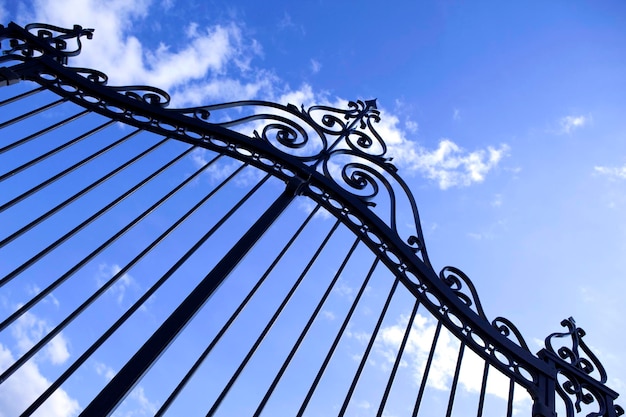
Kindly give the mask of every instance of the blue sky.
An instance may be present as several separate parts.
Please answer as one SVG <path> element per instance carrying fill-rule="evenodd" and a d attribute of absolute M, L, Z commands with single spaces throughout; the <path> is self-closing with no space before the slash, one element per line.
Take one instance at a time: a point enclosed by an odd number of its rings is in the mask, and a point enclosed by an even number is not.
<path fill-rule="evenodd" d="M 309 1 L 305 2 L 113 1 L 104 6 L 95 1 L 0 2 L 0 22 L 44 22 L 67 27 L 77 23 L 97 30 L 73 64 L 100 69 L 111 77 L 110 85 L 148 84 L 163 88 L 173 94 L 173 106 L 192 106 L 244 99 L 262 99 L 283 103 L 344 105 L 348 100 L 377 98 L 384 117 L 379 130 L 417 201 L 430 257 L 436 270 L 450 264 L 464 270 L 477 287 L 488 316 L 503 315 L 517 324 L 535 352 L 546 335 L 560 330 L 559 321 L 572 315 L 588 334 L 587 339 L 607 368 L 610 387 L 626 392 L 626 366 L 620 358 L 626 339 L 622 317 L 626 315 L 622 294 L 626 291 L 626 59 L 626 5 L 622 2 L 527 1 L 523 2 L 403 1 L 394 3 Z M 72 353 L 70 348 L 57 350 L 51 361 L 64 362 Z M 103 265 L 102 275 L 111 274 L 116 264 Z"/>

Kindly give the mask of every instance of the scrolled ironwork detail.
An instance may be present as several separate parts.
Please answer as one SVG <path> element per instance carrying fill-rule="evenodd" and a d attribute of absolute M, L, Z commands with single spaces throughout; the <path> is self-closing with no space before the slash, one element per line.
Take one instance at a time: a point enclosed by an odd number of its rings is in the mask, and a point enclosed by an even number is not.
<path fill-rule="evenodd" d="M 564 370 L 560 370 L 558 374 L 564 378 L 557 383 L 556 389 L 564 404 L 567 416 L 572 417 L 576 414 L 583 412 L 583 405 L 590 406 L 596 403 L 597 407 L 597 411 L 588 412 L 585 416 L 590 417 L 620 416 L 624 414 L 623 408 L 617 404 L 613 404 L 613 399 L 607 397 L 597 390 L 596 386 L 588 381 L 582 380 L 576 376 Z M 616 413 L 612 415 L 611 411 Z"/>
<path fill-rule="evenodd" d="M 465 273 L 456 267 L 446 266 L 440 272 L 439 277 L 452 291 L 458 298 L 458 299 L 482 318 L 488 320 L 485 314 L 476 289 L 473 283 Z M 530 353 L 530 349 L 518 328 L 508 319 L 498 316 L 490 323 L 499 333 Z M 468 293 L 464 291 L 464 285 L 470 291 Z"/>
<path fill-rule="evenodd" d="M 440 278 L 466 306 L 473 310 L 482 318 L 486 319 L 486 317 L 480 301 L 475 287 L 466 274 L 456 267 L 448 266 L 442 269 L 439 275 Z M 470 294 L 469 295 L 462 291 L 463 287 L 464 283 L 469 290 Z"/>
<path fill-rule="evenodd" d="M 80 54 L 82 47 L 81 37 L 92 39 L 94 30 L 84 28 L 79 25 L 75 25 L 70 29 L 60 27 L 47 24 L 35 23 L 26 25 L 23 29 L 12 23 L 5 27 L 0 28 L 3 32 L 0 36 L 0 40 L 9 38 L 9 49 L 3 50 L 0 59 L 0 63 L 4 60 L 15 59 L 22 60 L 36 58 L 42 56 L 48 56 L 63 65 L 67 64 L 69 57 L 76 56 Z M 76 45 L 71 47 L 71 42 Z"/>
<path fill-rule="evenodd" d="M 155 87 L 147 86 L 123 86 L 119 87 L 111 87 L 112 90 L 117 91 L 130 98 L 150 105 L 158 106 L 164 108 L 170 104 L 171 98 L 169 94 L 163 90 Z"/>
<path fill-rule="evenodd" d="M 492 326 L 498 330 L 502 335 L 510 339 L 511 334 L 515 336 L 515 340 L 516 344 L 524 349 L 529 352 L 531 352 L 524 338 L 519 330 L 512 322 L 507 319 L 503 317 L 496 317 L 492 322 Z"/>
<path fill-rule="evenodd" d="M 547 350 L 555 354 L 570 365 L 584 372 L 586 375 L 591 375 L 596 369 L 599 375 L 598 381 L 604 384 L 607 380 L 607 375 L 603 366 L 582 339 L 586 333 L 582 328 L 577 327 L 575 320 L 571 317 L 561 322 L 561 326 L 567 327 L 568 332 L 554 332 L 545 339 L 545 345 Z M 571 338 L 571 347 L 567 346 L 562 346 L 555 350 L 553 344 L 553 340 L 559 338 Z M 586 354 L 588 358 L 581 355 L 580 348 Z"/>
<path fill-rule="evenodd" d="M 240 132 L 256 141 L 263 142 L 290 158 L 294 158 L 333 182 L 345 191 L 359 199 L 370 208 L 378 206 L 384 207 L 386 222 L 394 232 L 401 236 L 403 241 L 430 266 L 414 197 L 387 155 L 387 146 L 373 126 L 381 120 L 376 100 L 358 100 L 349 102 L 345 110 L 316 104 L 308 108 L 256 100 L 249 100 L 199 107 L 167 110 Z M 398 228 L 398 204 L 401 198 L 413 214 L 413 230 L 407 234 Z M 387 195 L 382 199 L 380 190 L 387 190 Z"/>
<path fill-rule="evenodd" d="M 545 349 L 538 353 L 544 360 L 553 365 L 556 370 L 555 384 L 557 393 L 563 401 L 568 417 L 572 417 L 576 414 L 583 412 L 583 405 L 590 406 L 597 404 L 597 411 L 588 412 L 587 416 L 596 417 L 610 417 L 623 415 L 624 411 L 622 407 L 613 402 L 619 395 L 606 386 L 607 376 L 605 369 L 583 340 L 585 333 L 583 329 L 577 326 L 575 320 L 571 317 L 562 321 L 561 325 L 567 328 L 567 332 L 554 332 L 545 339 Z M 561 339 L 564 344 L 560 345 L 555 344 Z"/>

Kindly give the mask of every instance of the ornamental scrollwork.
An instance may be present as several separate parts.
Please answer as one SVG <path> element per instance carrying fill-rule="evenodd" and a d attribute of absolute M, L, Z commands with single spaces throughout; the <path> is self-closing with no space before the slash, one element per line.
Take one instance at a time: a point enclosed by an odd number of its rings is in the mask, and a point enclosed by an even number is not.
<path fill-rule="evenodd" d="M 308 108 L 291 104 L 284 105 L 258 100 L 249 100 L 199 107 L 169 110 L 236 131 L 256 141 L 262 142 L 283 153 L 286 157 L 295 159 L 304 164 L 311 170 L 321 174 L 373 210 L 428 265 L 430 265 L 425 245 L 416 203 L 411 192 L 387 154 L 388 147 L 374 126 L 381 120 L 376 100 L 358 100 L 349 102 L 347 108 L 341 109 L 328 106 L 315 105 Z M 408 232 L 398 225 L 407 223 L 406 219 L 398 220 L 401 212 L 412 212 L 412 227 Z"/>
<path fill-rule="evenodd" d="M 109 87 L 113 90 L 119 92 L 129 98 L 151 105 L 158 106 L 164 108 L 169 106 L 171 99 L 170 95 L 163 90 L 155 87 L 147 86 L 124 86 L 120 87 Z"/>
<path fill-rule="evenodd" d="M 580 413 L 585 412 L 587 417 L 591 417 L 620 416 L 624 415 L 624 410 L 620 405 L 614 404 L 614 397 L 600 392 L 595 384 L 583 380 L 575 375 L 564 370 L 560 370 L 557 379 L 556 391 L 563 401 L 565 408 L 567 417 L 572 417 Z M 597 409 L 591 412 L 589 408 Z"/>
<path fill-rule="evenodd" d="M 585 408 L 586 415 L 590 417 L 615 416 L 620 416 L 625 413 L 621 406 L 613 403 L 618 394 L 606 387 L 607 374 L 603 366 L 584 341 L 585 331 L 576 325 L 575 320 L 571 317 L 562 321 L 561 325 L 567 329 L 565 332 L 556 332 L 549 335 L 545 340 L 545 351 L 549 353 L 543 356 L 555 366 L 558 374 L 556 389 L 565 406 L 568 417 L 583 412 L 583 406 L 596 406 L 597 411 L 588 412 Z"/>
<path fill-rule="evenodd" d="M 440 280 L 448 286 L 461 302 L 476 313 L 484 320 L 488 320 L 483 308 L 476 289 L 473 283 L 465 273 L 456 267 L 448 266 L 442 269 L 439 275 Z M 497 317 L 490 323 L 501 335 L 511 340 L 526 351 L 531 352 L 521 333 L 513 323 L 504 317 Z M 464 287 L 467 287 L 467 292 Z"/>
<path fill-rule="evenodd" d="M 0 25 L 0 49 L 2 49 L 2 56 L 0 56 L 0 62 L 17 59 L 22 60 L 35 58 L 46 55 L 63 65 L 67 64 L 69 57 L 80 55 L 82 47 L 81 38 L 92 39 L 94 30 L 86 29 L 79 25 L 74 25 L 71 29 L 45 24 L 36 23 L 26 25 L 24 29 L 12 23 L 5 27 Z M 8 48 L 5 49 L 5 39 L 8 39 Z"/>
<path fill-rule="evenodd" d="M 596 369 L 599 375 L 595 379 L 602 383 L 606 383 L 607 379 L 607 375 L 603 366 L 582 339 L 586 333 L 582 328 L 577 327 L 575 320 L 571 317 L 561 322 L 561 326 L 566 327 L 567 332 L 554 332 L 545 339 L 545 345 L 547 350 L 553 353 L 573 367 L 578 369 L 591 376 Z M 571 344 L 565 345 L 555 349 L 552 342 L 556 339 L 567 339 Z"/>

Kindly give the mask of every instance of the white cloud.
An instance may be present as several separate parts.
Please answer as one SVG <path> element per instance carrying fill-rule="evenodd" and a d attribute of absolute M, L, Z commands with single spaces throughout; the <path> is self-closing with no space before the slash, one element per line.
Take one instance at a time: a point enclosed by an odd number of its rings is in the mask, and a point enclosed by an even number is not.
<path fill-rule="evenodd" d="M 113 286 L 108 289 L 107 293 L 111 294 L 116 300 L 117 304 L 121 306 L 128 290 L 131 289 L 135 291 L 140 290 L 139 285 L 133 277 L 126 273 L 119 277 Z M 119 265 L 115 264 L 110 265 L 105 263 L 99 265 L 98 272 L 96 276 L 96 281 L 98 286 L 102 286 L 108 280 L 121 271 L 121 267 Z"/>
<path fill-rule="evenodd" d="M 489 146 L 485 149 L 480 149 L 470 152 L 465 150 L 450 139 L 442 139 L 437 149 L 430 150 L 413 141 L 408 140 L 404 132 L 398 126 L 400 121 L 396 115 L 385 113 L 375 128 L 388 145 L 388 154 L 394 158 L 392 162 L 400 168 L 408 169 L 409 173 L 418 173 L 436 182 L 441 189 L 469 186 L 484 181 L 488 173 L 493 170 L 508 153 L 509 149 L 508 145 L 502 144 L 497 147 Z"/>
<path fill-rule="evenodd" d="M 358 402 L 354 405 L 359 408 L 366 409 L 366 410 L 371 408 L 371 404 L 366 400 L 363 400 Z"/>
<path fill-rule="evenodd" d="M 317 204 L 312 199 L 303 197 L 297 199 L 298 207 L 302 210 L 307 213 L 311 213 L 315 208 Z M 330 219 L 335 217 L 331 213 L 324 208 L 320 207 L 314 216 L 314 218 L 320 218 L 325 220 Z"/>
<path fill-rule="evenodd" d="M 100 362 L 95 362 L 94 367 L 97 374 L 104 377 L 107 381 L 110 381 L 116 374 L 116 373 L 112 368 L 105 364 Z"/>
<path fill-rule="evenodd" d="M 363 331 L 353 331 L 350 325 L 349 324 L 346 330 L 346 335 L 348 338 L 352 338 L 356 340 L 363 345 L 367 343 L 371 337 L 371 334 L 367 332 Z M 360 354 L 358 355 L 354 355 L 353 358 L 355 360 L 360 360 L 362 356 Z"/>
<path fill-rule="evenodd" d="M 403 362 L 412 369 L 416 385 L 421 383 L 422 377 L 435 332 L 436 323 L 434 319 L 425 317 L 417 314 L 412 325 L 412 329 L 405 347 Z M 438 390 L 448 390 L 454 373 L 460 344 L 458 340 L 447 331 L 442 329 L 436 346 L 435 353 L 428 376 L 427 385 Z M 408 317 L 402 315 L 395 325 L 382 328 L 375 344 L 375 351 L 389 366 L 395 359 L 407 325 Z M 466 347 L 464 354 L 458 383 L 468 392 L 480 393 L 484 363 L 482 359 Z M 487 388 L 486 392 L 503 399 L 508 399 L 509 378 L 492 368 L 489 373 Z M 527 399 L 526 393 L 520 389 L 516 389 L 514 400 L 519 404 Z"/>
<path fill-rule="evenodd" d="M 49 295 L 44 298 L 43 302 L 46 303 L 52 303 L 55 307 L 59 308 L 60 304 L 59 300 L 54 296 L 54 293 L 50 293 Z M 41 292 L 41 288 L 35 284 L 30 284 L 27 288 L 28 295 L 35 296 Z"/>
<path fill-rule="evenodd" d="M 322 66 L 320 62 L 314 59 L 311 59 L 311 70 L 313 74 L 316 74 L 321 70 Z"/>
<path fill-rule="evenodd" d="M 621 180 L 626 179 L 626 165 L 620 167 L 615 167 L 595 166 L 593 170 L 597 173 L 605 176 L 612 180 Z"/>
<path fill-rule="evenodd" d="M 96 29 L 93 39 L 86 42 L 80 55 L 71 59 L 70 65 L 99 69 L 110 77 L 109 85 L 151 85 L 165 90 L 172 94 L 172 105 L 197 105 L 205 103 L 209 98 L 218 98 L 222 101 L 249 98 L 264 89 L 270 94 L 276 80 L 271 73 L 264 71 L 251 71 L 251 59 L 262 54 L 260 44 L 254 39 L 244 40 L 240 26 L 234 23 L 204 27 L 192 22 L 186 29 L 187 40 L 184 46 L 177 50 L 163 43 L 154 51 L 147 50 L 138 38 L 132 35 L 132 29 L 136 23 L 147 17 L 152 2 L 148 0 L 130 2 L 119 0 L 104 3 L 92 0 L 66 0 L 61 8 L 58 1 L 48 0 L 37 0 L 29 13 L 21 16 L 23 21 L 51 22 L 59 26 L 71 27 L 76 23 Z M 171 7 L 171 2 L 163 2 L 162 7 Z"/>
<path fill-rule="evenodd" d="M 155 415 L 159 407 L 158 403 L 150 401 L 146 394 L 143 386 L 139 385 L 138 384 L 115 411 L 114 416 L 117 417 L 130 417 L 151 416 Z"/>
<path fill-rule="evenodd" d="M 28 361 L 4 382 L 0 386 L 0 417 L 7 417 L 17 415 L 29 406 L 50 384 L 49 380 L 40 372 L 39 363 L 49 363 L 53 365 L 58 365 L 66 362 L 69 357 L 68 343 L 61 332 L 47 344 L 43 355 L 39 355 Z M 18 355 L 25 353 L 51 329 L 48 323 L 31 313 L 27 312 L 18 319 L 11 333 L 15 343 L 15 349 Z M 64 389 L 57 389 L 39 409 L 36 415 L 53 417 L 60 416 L 72 416 L 77 414 L 79 410 L 78 402 L 70 397 Z M 0 343 L 0 372 L 4 371 L 15 362 L 16 358 L 8 347 Z"/>
<path fill-rule="evenodd" d="M 503 203 L 503 199 L 501 194 L 496 194 L 494 197 L 494 198 L 491 203 L 492 207 L 501 207 Z"/>
<path fill-rule="evenodd" d="M 29 361 L 7 380 L 0 385 L 0 417 L 14 417 L 23 411 L 51 384 L 41 373 L 36 363 Z M 79 403 L 70 397 L 63 389 L 58 389 L 38 410 L 35 415 L 51 417 L 67 417 L 77 415 L 79 410 Z M 6 370 L 15 360 L 10 350 L 0 344 L 0 371 Z"/>
<path fill-rule="evenodd" d="M 203 27 L 196 23 L 190 23 L 186 29 L 187 43 L 177 49 L 162 43 L 155 51 L 147 51 L 139 39 L 132 35 L 134 24 L 147 18 L 152 3 L 148 0 L 129 2 L 119 0 L 103 3 L 92 0 L 66 0 L 62 8 L 54 0 L 36 0 L 32 7 L 31 16 L 25 16 L 25 20 L 51 22 L 61 26 L 70 27 L 77 22 L 86 27 L 96 27 L 94 39 L 87 42 L 79 56 L 72 59 L 71 64 L 99 69 L 111 76 L 111 85 L 152 85 L 164 89 L 173 95 L 172 106 L 203 104 L 207 102 L 240 100 L 260 97 L 281 103 L 292 103 L 296 105 L 329 104 L 324 93 L 314 92 L 308 84 L 295 90 L 285 89 L 281 80 L 269 71 L 251 67 L 251 59 L 262 54 L 262 48 L 258 42 L 245 36 L 240 25 L 233 23 Z M 496 166 L 509 149 L 506 145 L 468 152 L 449 139 L 443 139 L 436 150 L 429 150 L 406 138 L 397 116 L 386 114 L 376 128 L 389 146 L 389 152 L 399 167 L 408 167 L 409 171 L 421 174 L 434 181 L 443 189 L 458 186 L 467 186 L 484 180 L 486 175 Z M 278 26 L 284 28 L 298 28 L 286 13 Z M 407 132 L 415 133 L 418 127 L 417 123 L 407 119 L 404 125 Z M 319 70 L 319 62 L 311 60 L 313 70 Z M 347 100 L 337 99 L 334 101 L 344 107 Z M 171 7 L 170 2 L 164 2 L 161 7 Z M 576 119 L 571 123 L 582 123 Z"/>
<path fill-rule="evenodd" d="M 177 107 L 182 105 L 193 106 L 199 106 L 214 101 L 224 101 L 222 102 L 252 99 L 265 95 L 272 97 L 275 85 L 279 80 L 272 74 L 263 70 L 257 70 L 253 80 L 242 80 L 225 76 L 206 80 L 192 81 L 178 88 L 172 100 L 172 106 Z"/>
<path fill-rule="evenodd" d="M 485 149 L 468 152 L 455 143 L 448 139 L 442 139 L 435 151 L 422 150 L 410 163 L 410 167 L 423 173 L 429 178 L 436 181 L 441 189 L 445 189 L 455 186 L 466 186 L 484 181 L 487 174 L 498 165 L 501 160 L 509 152 L 509 148 L 506 144 L 496 148 L 490 146 Z"/>
<path fill-rule="evenodd" d="M 333 286 L 332 292 L 337 294 L 343 297 L 348 297 L 346 298 L 352 299 L 355 292 L 355 289 L 349 286 L 344 280 L 340 279 L 339 280 L 334 287 Z"/>
<path fill-rule="evenodd" d="M 453 111 L 453 120 L 457 121 L 460 120 L 460 110 L 458 108 L 454 108 Z"/>
<path fill-rule="evenodd" d="M 331 321 L 335 320 L 336 316 L 335 315 L 332 311 L 326 310 L 322 310 L 322 316 L 327 319 Z"/>
<path fill-rule="evenodd" d="M 34 346 L 40 339 L 53 328 L 45 320 L 39 318 L 30 312 L 26 312 L 16 321 L 16 325 L 12 327 L 12 335 L 15 340 L 17 348 L 19 353 L 24 353 Z M 64 363 L 69 357 L 68 343 L 61 332 L 50 341 L 46 346 L 44 351 L 46 357 L 52 364 L 57 365 Z"/>
<path fill-rule="evenodd" d="M 143 386 L 137 385 L 131 392 L 125 400 L 116 411 L 114 415 L 117 417 L 123 417 L 144 416 L 155 415 L 159 407 L 158 403 L 150 401 L 146 394 Z M 105 378 L 107 382 L 111 380 L 116 375 L 116 371 L 104 363 L 97 361 L 93 363 L 96 374 Z"/>
<path fill-rule="evenodd" d="M 407 119 L 405 122 L 405 127 L 407 131 L 414 134 L 418 132 L 419 127 L 418 123 L 410 119 Z"/>
<path fill-rule="evenodd" d="M 564 117 L 559 120 L 560 133 L 567 134 L 571 133 L 574 130 L 582 127 L 586 125 L 591 121 L 591 117 L 582 115 L 574 116 L 575 115 L 570 115 Z"/>
<path fill-rule="evenodd" d="M 7 24 L 8 14 L 8 13 L 6 10 L 5 5 L 3 1 L 0 1 L 0 24 Z"/>
<path fill-rule="evenodd" d="M 289 30 L 297 32 L 301 34 L 301 35 L 305 35 L 306 33 L 305 29 L 303 25 L 294 23 L 291 15 L 285 12 L 283 16 L 278 23 L 278 28 L 282 30 Z"/>
<path fill-rule="evenodd" d="M 154 415 L 158 410 L 158 405 L 148 399 L 142 386 L 138 386 L 130 393 L 130 398 L 136 401 L 139 407 L 132 415 Z"/>
<path fill-rule="evenodd" d="M 56 365 L 64 363 L 68 359 L 70 355 L 68 350 L 67 341 L 62 335 L 57 335 L 48 343 L 47 347 L 47 351 L 50 358 L 51 363 Z"/>

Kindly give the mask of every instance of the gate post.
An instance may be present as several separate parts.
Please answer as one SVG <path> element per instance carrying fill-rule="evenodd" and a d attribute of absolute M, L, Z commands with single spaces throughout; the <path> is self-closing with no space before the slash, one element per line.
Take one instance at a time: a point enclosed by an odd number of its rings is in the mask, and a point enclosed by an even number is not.
<path fill-rule="evenodd" d="M 532 409 L 532 417 L 556 417 L 555 402 L 556 377 L 557 373 L 554 363 L 546 360 L 542 353 L 543 351 L 538 353 L 538 357 L 546 362 L 546 364 L 551 376 L 544 374 L 539 374 L 537 384 L 537 397 L 535 397 Z"/>
<path fill-rule="evenodd" d="M 545 347 L 536 355 L 545 362 L 554 372 L 554 378 L 550 380 L 544 376 L 538 381 L 539 395 L 543 399 L 543 403 L 536 401 L 533 407 L 533 416 L 544 416 L 544 410 L 555 409 L 555 391 L 564 403 L 567 417 L 583 412 L 581 405 L 591 405 L 596 402 L 599 410 L 586 414 L 591 417 L 617 417 L 624 414 L 624 408 L 614 403 L 619 394 L 606 386 L 607 374 L 601 363 L 582 339 L 586 332 L 577 326 L 574 319 L 571 317 L 562 321 L 561 325 L 568 328 L 566 332 L 556 332 L 548 336 L 545 340 Z M 571 343 L 555 348 L 552 343 L 554 339 L 559 338 L 571 339 Z"/>

